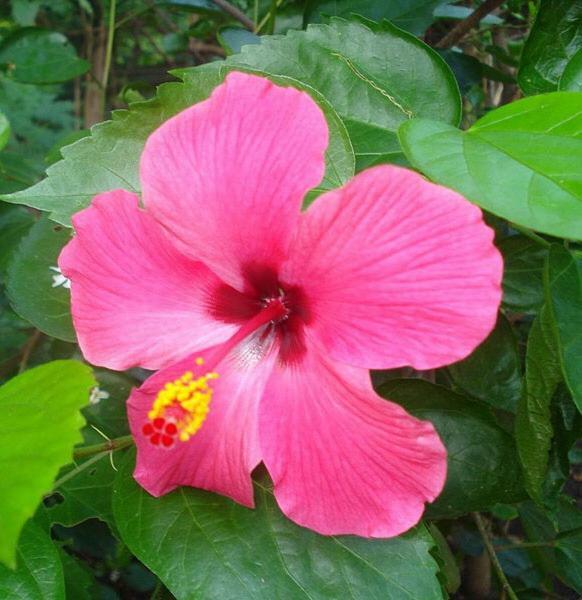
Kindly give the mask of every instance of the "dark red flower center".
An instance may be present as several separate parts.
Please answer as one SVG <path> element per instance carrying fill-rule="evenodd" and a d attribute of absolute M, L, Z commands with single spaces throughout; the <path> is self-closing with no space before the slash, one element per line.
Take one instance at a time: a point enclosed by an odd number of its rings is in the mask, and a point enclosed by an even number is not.
<path fill-rule="evenodd" d="M 283 308 L 282 315 L 268 324 L 260 334 L 264 340 L 275 338 L 277 344 L 279 360 L 285 363 L 297 362 L 305 352 L 305 326 L 312 320 L 306 296 L 300 287 L 287 284 L 279 278 L 277 271 L 273 268 L 265 265 L 249 265 L 243 271 L 245 282 L 245 289 L 241 292 L 226 284 L 221 284 L 215 291 L 210 300 L 210 311 L 215 318 L 228 323 L 243 325 L 262 311 L 276 303 Z"/>

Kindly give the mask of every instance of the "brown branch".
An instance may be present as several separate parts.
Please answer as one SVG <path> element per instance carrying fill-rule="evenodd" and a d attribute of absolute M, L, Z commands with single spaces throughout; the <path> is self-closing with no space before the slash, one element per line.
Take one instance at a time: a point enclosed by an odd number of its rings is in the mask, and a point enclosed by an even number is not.
<path fill-rule="evenodd" d="M 472 514 L 474 520 L 481 535 L 486 550 L 489 555 L 493 567 L 501 585 L 503 591 L 510 600 L 519 600 L 511 586 L 500 564 L 487 528 L 483 519 L 479 513 L 476 512 Z"/>
<path fill-rule="evenodd" d="M 461 21 L 434 46 L 437 48 L 445 49 L 451 47 L 458 43 L 472 28 L 478 25 L 483 18 L 501 5 L 504 0 L 487 0 L 471 13 L 468 17 Z"/>
<path fill-rule="evenodd" d="M 26 369 L 30 356 L 41 337 L 42 333 L 40 330 L 36 329 L 27 341 L 23 348 L 18 370 L 18 373 L 23 373 Z"/>
<path fill-rule="evenodd" d="M 246 15 L 236 7 L 231 4 L 226 0 L 212 0 L 213 3 L 242 24 L 250 31 L 254 31 L 254 22 Z"/>

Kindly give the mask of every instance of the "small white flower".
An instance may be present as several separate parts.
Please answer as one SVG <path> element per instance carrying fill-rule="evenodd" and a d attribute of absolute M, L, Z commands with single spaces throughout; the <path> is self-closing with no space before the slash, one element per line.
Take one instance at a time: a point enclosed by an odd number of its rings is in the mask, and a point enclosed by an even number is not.
<path fill-rule="evenodd" d="M 54 267 L 50 266 L 49 269 L 57 274 L 52 275 L 53 284 L 52 285 L 53 288 L 58 287 L 62 287 L 66 289 L 71 289 L 71 281 L 66 277 L 62 274 L 60 267 Z"/>
<path fill-rule="evenodd" d="M 89 404 L 98 404 L 102 399 L 107 399 L 111 396 L 107 391 L 103 390 L 98 387 L 92 389 L 89 400 Z"/>

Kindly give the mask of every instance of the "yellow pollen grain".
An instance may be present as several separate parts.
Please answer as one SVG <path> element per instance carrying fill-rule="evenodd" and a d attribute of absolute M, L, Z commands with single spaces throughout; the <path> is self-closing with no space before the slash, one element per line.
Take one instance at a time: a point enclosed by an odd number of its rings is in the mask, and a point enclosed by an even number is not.
<path fill-rule="evenodd" d="M 219 374 L 212 371 L 196 377 L 192 371 L 188 371 L 179 378 L 166 383 L 157 395 L 148 414 L 148 418 L 152 421 L 159 417 L 164 417 L 167 409 L 173 406 L 180 407 L 185 413 L 176 423 L 178 430 L 178 438 L 182 441 L 187 441 L 201 428 L 210 410 L 210 405 L 214 391 L 209 382 L 218 378 Z M 199 366 L 205 362 L 200 356 L 194 362 Z"/>

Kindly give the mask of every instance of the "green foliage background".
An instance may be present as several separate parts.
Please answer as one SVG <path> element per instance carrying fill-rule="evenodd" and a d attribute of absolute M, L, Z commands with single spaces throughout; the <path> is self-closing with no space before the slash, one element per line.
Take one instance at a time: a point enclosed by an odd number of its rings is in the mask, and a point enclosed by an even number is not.
<path fill-rule="evenodd" d="M 482 598 L 577 598 L 582 591 L 582 271 L 582 0 L 231 0 L 11 0 L 0 5 L 0 492 L 0 597 L 28 599 L 164 598 Z M 319 536 L 286 520 L 275 504 L 267 474 L 255 473 L 256 511 L 209 493 L 185 488 L 155 500 L 130 477 L 135 459 L 123 404 L 130 391 L 148 375 L 138 368 L 122 374 L 86 366 L 75 342 L 67 283 L 56 270 L 57 255 L 71 237 L 70 218 L 99 192 L 119 187 L 139 192 L 138 160 L 147 136 L 171 115 L 207 97 L 232 69 L 246 70 L 308 91 L 324 111 L 331 133 L 324 182 L 305 199 L 340 185 L 365 167 L 388 162 L 404 165 L 458 191 L 483 209 L 505 260 L 502 306 L 495 330 L 470 357 L 446 368 L 420 373 L 407 369 L 372 373 L 378 393 L 435 424 L 449 452 L 449 472 L 445 490 L 416 528 L 391 541 Z"/>

